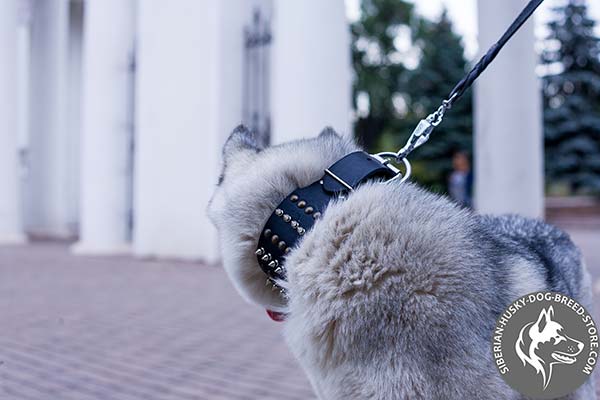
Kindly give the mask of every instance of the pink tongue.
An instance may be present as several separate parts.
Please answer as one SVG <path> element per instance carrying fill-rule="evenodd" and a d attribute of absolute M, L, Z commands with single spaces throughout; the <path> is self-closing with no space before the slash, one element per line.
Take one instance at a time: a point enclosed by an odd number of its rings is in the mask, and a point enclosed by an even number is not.
<path fill-rule="evenodd" d="M 273 321 L 277 322 L 281 322 L 285 321 L 286 315 L 286 314 L 269 310 L 267 309 L 266 311 L 268 315 Z"/>

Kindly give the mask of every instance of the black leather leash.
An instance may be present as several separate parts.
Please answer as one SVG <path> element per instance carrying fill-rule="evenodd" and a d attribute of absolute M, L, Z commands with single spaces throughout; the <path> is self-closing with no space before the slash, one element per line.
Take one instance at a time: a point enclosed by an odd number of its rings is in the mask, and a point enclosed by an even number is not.
<path fill-rule="evenodd" d="M 404 147 L 396 153 L 391 152 L 381 153 L 380 156 L 388 158 L 392 158 L 398 161 L 405 161 L 408 155 L 414 150 L 428 141 L 429 137 L 433 131 L 442 121 L 446 111 L 450 109 L 456 101 L 460 99 L 464 94 L 474 83 L 477 79 L 489 66 L 508 42 L 534 13 L 543 2 L 545 0 L 531 0 L 502 36 L 486 53 L 465 77 L 456 85 L 447 98 L 438 109 L 423 120 L 421 120 Z"/>
<path fill-rule="evenodd" d="M 500 39 L 492 46 L 467 75 L 454 88 L 448 97 L 436 111 L 420 122 L 404 147 L 396 153 L 389 152 L 370 155 L 361 151 L 349 154 L 324 171 L 323 178 L 304 188 L 298 188 L 284 199 L 271 215 L 261 233 L 256 251 L 257 260 L 260 267 L 267 276 L 267 283 L 280 290 L 284 296 L 286 292 L 278 285 L 277 280 L 286 280 L 285 257 L 321 216 L 330 202 L 335 199 L 342 199 L 364 182 L 376 179 L 389 181 L 400 178 L 404 181 L 410 176 L 411 169 L 407 157 L 412 151 L 425 143 L 434 129 L 442 122 L 445 112 L 457 102 L 494 60 L 506 44 L 532 15 L 544 0 L 532 0 L 528 4 Z M 404 163 L 406 170 L 403 174 L 388 162 L 392 159 Z"/>
<path fill-rule="evenodd" d="M 511 25 L 498 42 L 494 44 L 473 68 L 466 77 L 461 80 L 454 88 L 448 97 L 449 101 L 449 108 L 472 86 L 475 81 L 495 59 L 503 48 L 525 23 L 534 13 L 544 0 L 531 0 L 525 8 Z"/>

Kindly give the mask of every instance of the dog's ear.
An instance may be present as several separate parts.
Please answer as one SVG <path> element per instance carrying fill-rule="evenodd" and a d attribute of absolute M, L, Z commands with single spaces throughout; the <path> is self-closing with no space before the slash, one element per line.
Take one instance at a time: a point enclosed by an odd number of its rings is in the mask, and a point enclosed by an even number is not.
<path fill-rule="evenodd" d="M 323 129 L 319 135 L 319 137 L 331 137 L 340 138 L 339 134 L 331 127 L 327 127 Z"/>
<path fill-rule="evenodd" d="M 255 134 L 243 125 L 239 125 L 231 134 L 225 143 L 223 150 L 224 159 L 227 160 L 241 152 L 249 152 L 256 153 L 261 150 L 257 142 Z"/>
<path fill-rule="evenodd" d="M 551 316 L 549 315 L 550 311 L 551 311 L 553 315 L 553 309 L 551 306 L 548 310 L 544 309 L 542 309 L 542 310 L 535 325 L 536 325 L 539 332 L 543 332 L 544 328 L 545 328 L 547 323 L 551 320 Z"/>

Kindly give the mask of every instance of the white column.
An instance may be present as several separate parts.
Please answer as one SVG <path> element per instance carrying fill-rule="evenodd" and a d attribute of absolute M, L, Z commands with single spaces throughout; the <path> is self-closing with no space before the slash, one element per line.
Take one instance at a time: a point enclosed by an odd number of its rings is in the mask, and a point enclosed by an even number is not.
<path fill-rule="evenodd" d="M 273 80 L 271 97 L 273 142 L 278 143 L 300 137 L 315 136 L 326 126 L 331 126 L 340 133 L 350 134 L 351 86 L 350 33 L 349 23 L 346 19 L 344 0 L 323 1 L 319 0 L 288 1 L 281 0 L 274 3 L 272 63 Z"/>
<path fill-rule="evenodd" d="M 543 217 L 543 150 L 541 96 L 540 86 L 535 71 L 537 57 L 534 47 L 534 32 L 533 21 L 529 21 L 506 47 L 477 83 L 476 92 L 476 143 L 475 147 L 476 207 L 481 213 L 516 213 L 532 217 Z M 486 50 L 497 40 L 522 9 L 524 2 L 520 0 L 491 1 L 479 0 L 479 40 L 481 51 Z"/>
<path fill-rule="evenodd" d="M 67 92 L 66 107 L 68 119 L 66 127 L 67 131 L 67 147 L 66 156 L 69 166 L 66 177 L 67 184 L 65 188 L 67 202 L 66 206 L 69 226 L 73 228 L 73 232 L 79 232 L 80 211 L 79 207 L 80 201 L 80 166 L 82 126 L 81 122 L 82 108 L 82 85 L 83 81 L 82 76 L 84 25 L 84 15 L 85 1 L 71 1 L 69 16 L 69 34 L 68 43 L 69 47 L 68 64 L 68 75 L 66 83 Z"/>
<path fill-rule="evenodd" d="M 107 253 L 121 252 L 127 250 L 129 210 L 127 200 L 129 139 L 132 127 L 131 122 L 130 92 L 132 88 L 131 64 L 134 47 L 135 9 L 132 0 L 91 0 L 86 3 L 85 19 L 83 83 L 83 120 L 81 161 L 82 165 L 80 185 L 81 189 L 80 240 L 73 250 L 78 253 Z"/>
<path fill-rule="evenodd" d="M 69 0 L 45 0 L 32 2 L 31 55 L 30 117 L 29 164 L 26 186 L 26 206 L 25 221 L 27 230 L 37 234 L 56 237 L 72 237 L 75 233 L 75 228 L 69 224 L 68 199 L 69 171 L 73 168 L 68 159 L 69 142 L 67 101 L 68 47 Z"/>
<path fill-rule="evenodd" d="M 220 49 L 219 28 L 219 0 L 174 0 L 167 3 L 160 1 L 144 1 L 139 3 L 138 58 L 138 70 L 136 84 L 136 142 L 133 249 L 137 256 L 160 256 L 212 260 L 217 256 L 217 236 L 206 214 L 206 207 L 219 173 L 219 165 L 221 137 L 219 133 L 219 107 L 229 107 L 223 101 L 219 83 L 224 73 L 218 60 L 220 51 L 229 51 L 230 47 Z M 240 11 L 234 8 L 228 12 Z"/>
<path fill-rule="evenodd" d="M 16 0 L 3 0 L 0 5 L 0 154 L 0 243 L 12 243 L 24 241 L 21 222 L 20 189 L 17 147 L 18 143 L 17 102 L 18 95 L 17 88 L 17 31 L 18 13 Z"/>

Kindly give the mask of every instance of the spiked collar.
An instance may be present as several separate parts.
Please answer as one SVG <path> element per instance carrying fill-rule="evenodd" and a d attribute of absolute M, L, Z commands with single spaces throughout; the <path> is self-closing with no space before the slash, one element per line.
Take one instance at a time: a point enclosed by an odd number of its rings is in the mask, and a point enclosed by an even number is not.
<path fill-rule="evenodd" d="M 268 277 L 268 282 L 277 287 L 276 280 L 286 280 L 285 257 L 293 248 L 306 232 L 308 232 L 325 211 L 329 203 L 335 199 L 342 199 L 364 182 L 376 179 L 388 180 L 396 177 L 399 171 L 381 158 L 361 151 L 357 151 L 344 157 L 325 170 L 325 174 L 317 181 L 306 187 L 296 189 L 283 200 L 272 213 L 262 231 L 257 247 L 256 254 L 259 266 Z"/>

